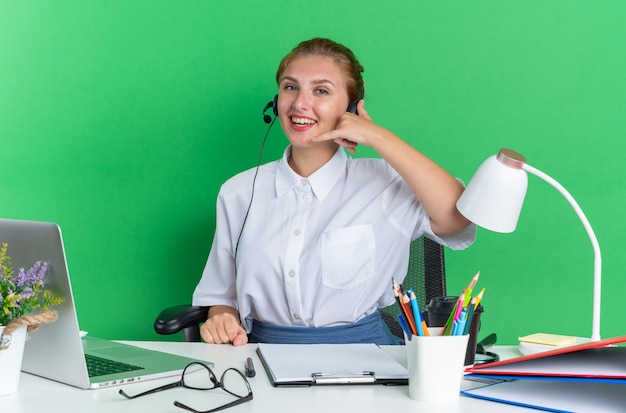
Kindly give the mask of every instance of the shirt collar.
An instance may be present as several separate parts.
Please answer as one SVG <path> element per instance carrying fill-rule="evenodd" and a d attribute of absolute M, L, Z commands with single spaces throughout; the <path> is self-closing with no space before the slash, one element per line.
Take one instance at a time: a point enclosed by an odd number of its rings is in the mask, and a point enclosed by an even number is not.
<path fill-rule="evenodd" d="M 317 199 L 321 201 L 325 198 L 336 183 L 345 172 L 347 162 L 349 158 L 344 149 L 340 146 L 329 161 L 307 178 L 303 178 L 294 172 L 288 164 L 288 160 L 291 154 L 291 145 L 285 149 L 282 159 L 278 162 L 275 185 L 276 189 L 276 195 L 280 196 L 284 194 L 296 185 L 299 185 L 303 179 L 307 179 Z"/>

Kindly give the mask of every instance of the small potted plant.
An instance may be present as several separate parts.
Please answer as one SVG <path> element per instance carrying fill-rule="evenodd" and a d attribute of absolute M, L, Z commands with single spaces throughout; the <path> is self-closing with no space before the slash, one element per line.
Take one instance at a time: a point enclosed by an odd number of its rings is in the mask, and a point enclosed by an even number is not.
<path fill-rule="evenodd" d="M 13 271 L 10 257 L 7 253 L 8 245 L 4 242 L 0 248 L 0 396 L 17 392 L 23 352 L 27 333 L 32 332 L 43 324 L 55 321 L 57 316 L 56 311 L 50 310 L 49 307 L 62 303 L 62 298 L 53 296 L 45 288 L 45 275 L 48 269 L 48 262 L 37 262 L 29 269 L 19 268 L 17 272 Z"/>

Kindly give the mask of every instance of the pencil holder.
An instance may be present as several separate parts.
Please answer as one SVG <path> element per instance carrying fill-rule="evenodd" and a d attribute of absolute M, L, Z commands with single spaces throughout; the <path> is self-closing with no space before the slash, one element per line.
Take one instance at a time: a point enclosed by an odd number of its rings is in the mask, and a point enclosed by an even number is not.
<path fill-rule="evenodd" d="M 432 327 L 443 327 L 447 320 L 459 297 L 457 296 L 434 297 L 427 306 L 426 311 L 427 313 L 428 325 Z M 475 358 L 478 334 L 480 327 L 480 319 L 483 312 L 483 307 L 479 304 L 474 311 L 468 332 L 469 336 L 465 358 L 465 366 L 474 364 Z"/>
<path fill-rule="evenodd" d="M 464 367 L 464 359 L 469 335 L 445 336 L 440 336 L 441 328 L 430 328 L 430 336 L 414 336 L 406 340 L 407 362 L 409 373 L 409 396 L 415 400 L 432 403 L 447 403 L 455 401 L 459 396 Z"/>

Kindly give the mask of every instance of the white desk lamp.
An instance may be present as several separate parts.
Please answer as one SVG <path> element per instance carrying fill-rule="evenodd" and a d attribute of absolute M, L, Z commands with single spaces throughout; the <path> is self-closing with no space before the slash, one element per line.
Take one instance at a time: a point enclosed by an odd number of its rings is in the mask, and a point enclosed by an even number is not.
<path fill-rule="evenodd" d="M 589 222 L 577 203 L 565 188 L 551 177 L 527 164 L 524 156 L 510 149 L 501 149 L 499 153 L 488 158 L 478 169 L 457 203 L 457 207 L 461 214 L 477 225 L 496 232 L 509 233 L 515 230 L 524 199 L 527 187 L 527 172 L 533 174 L 549 183 L 561 193 L 569 202 L 582 222 L 590 239 L 594 252 L 594 280 L 592 327 L 591 341 L 600 340 L 601 271 L 601 253 L 597 239 Z"/>

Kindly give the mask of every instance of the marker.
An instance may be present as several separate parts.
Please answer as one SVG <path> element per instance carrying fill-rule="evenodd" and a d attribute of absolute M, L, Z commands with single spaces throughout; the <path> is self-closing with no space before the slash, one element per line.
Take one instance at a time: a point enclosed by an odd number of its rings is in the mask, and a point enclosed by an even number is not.
<path fill-rule="evenodd" d="M 255 370 L 252 359 L 249 356 L 246 360 L 245 369 L 245 376 L 248 377 L 254 377 L 256 373 Z"/>

